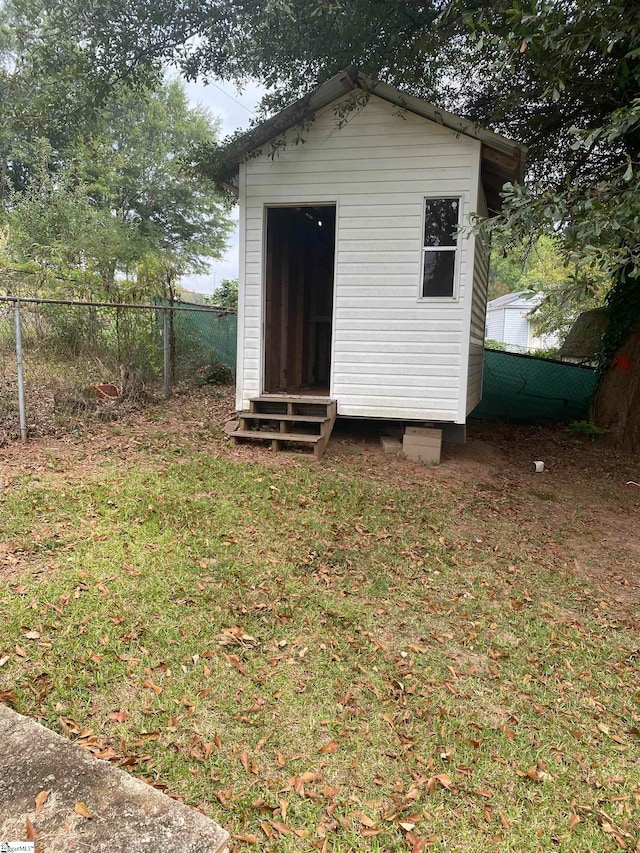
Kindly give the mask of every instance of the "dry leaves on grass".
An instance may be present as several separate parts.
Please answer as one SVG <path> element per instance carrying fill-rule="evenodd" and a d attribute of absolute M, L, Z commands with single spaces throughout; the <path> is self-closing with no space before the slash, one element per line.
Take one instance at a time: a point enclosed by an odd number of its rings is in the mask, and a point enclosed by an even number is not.
<path fill-rule="evenodd" d="M 254 637 L 246 632 L 239 626 L 234 627 L 223 630 L 221 634 L 217 635 L 218 643 L 223 646 L 230 647 L 237 646 L 243 648 L 251 648 L 259 645 L 259 641 Z"/>

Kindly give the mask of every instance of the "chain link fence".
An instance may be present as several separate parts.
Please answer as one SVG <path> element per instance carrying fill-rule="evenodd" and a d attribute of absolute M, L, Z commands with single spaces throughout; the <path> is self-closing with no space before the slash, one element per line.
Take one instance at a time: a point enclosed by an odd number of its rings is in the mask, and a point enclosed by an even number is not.
<path fill-rule="evenodd" d="M 172 388 L 187 385 L 224 384 L 233 380 L 236 356 L 237 319 L 235 314 L 218 308 L 187 304 L 137 305 L 0 297 L 0 443 L 14 438 L 66 431 L 79 427 L 92 420 L 109 420 L 170 394 Z"/>

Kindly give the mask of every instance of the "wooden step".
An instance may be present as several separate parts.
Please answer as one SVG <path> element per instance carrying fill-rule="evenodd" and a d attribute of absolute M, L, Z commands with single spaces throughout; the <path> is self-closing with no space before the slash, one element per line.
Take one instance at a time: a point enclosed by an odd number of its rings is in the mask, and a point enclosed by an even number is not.
<path fill-rule="evenodd" d="M 237 412 L 238 428 L 233 430 L 229 427 L 226 431 L 232 437 L 237 440 L 269 441 L 273 450 L 278 451 L 286 444 L 304 444 L 313 448 L 315 458 L 320 459 L 326 448 L 337 416 L 337 401 L 326 397 L 278 394 L 279 395 L 264 395 L 250 399 L 250 411 Z M 265 429 L 263 425 L 269 423 L 278 424 L 276 429 Z M 257 427 L 248 429 L 253 423 Z"/>
<path fill-rule="evenodd" d="M 315 458 L 320 459 L 325 451 L 329 438 L 329 433 L 313 434 L 284 432 L 260 430 L 247 430 L 239 429 L 233 432 L 232 437 L 237 440 L 248 440 L 269 441 L 274 452 L 281 450 L 284 444 L 306 444 L 313 448 Z"/>
<path fill-rule="evenodd" d="M 239 430 L 233 432 L 233 438 L 239 438 L 261 440 L 295 442 L 316 444 L 324 437 L 320 434 L 298 433 L 261 430 Z"/>
<path fill-rule="evenodd" d="M 305 403 L 313 403 L 326 405 L 335 402 L 332 398 L 326 397 L 307 395 L 271 394 L 267 394 L 252 398 L 251 401 L 262 402 L 276 402 Z"/>
<path fill-rule="evenodd" d="M 283 413 L 255 412 L 243 412 L 240 417 L 245 420 L 268 421 L 282 421 L 321 424 L 329 420 L 329 416 L 321 415 L 287 414 Z"/>
<path fill-rule="evenodd" d="M 318 415 L 335 419 L 337 411 L 337 404 L 335 400 L 327 398 L 272 396 L 263 396 L 250 399 L 250 414 L 259 414 Z"/>

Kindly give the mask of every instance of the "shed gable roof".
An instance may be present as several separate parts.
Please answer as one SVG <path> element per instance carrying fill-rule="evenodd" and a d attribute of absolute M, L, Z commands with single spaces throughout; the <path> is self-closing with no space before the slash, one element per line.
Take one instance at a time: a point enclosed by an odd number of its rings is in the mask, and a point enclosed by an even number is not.
<path fill-rule="evenodd" d="M 500 192 L 505 183 L 523 181 L 527 147 L 482 127 L 469 120 L 440 109 L 424 99 L 402 92 L 386 83 L 371 79 L 354 67 L 348 67 L 282 111 L 235 140 L 222 150 L 222 160 L 217 169 L 218 180 L 229 185 L 237 176 L 240 164 L 250 154 L 288 130 L 302 123 L 320 110 L 347 94 L 357 90 L 374 95 L 398 107 L 481 142 L 481 179 L 490 214 L 499 211 L 502 205 Z"/>

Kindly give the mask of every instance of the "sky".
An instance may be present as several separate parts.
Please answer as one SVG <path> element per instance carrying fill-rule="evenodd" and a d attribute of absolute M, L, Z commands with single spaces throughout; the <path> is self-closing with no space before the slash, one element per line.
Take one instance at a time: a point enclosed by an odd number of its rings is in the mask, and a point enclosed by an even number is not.
<path fill-rule="evenodd" d="M 212 115 L 221 121 L 220 139 L 239 129 L 246 129 L 254 115 L 254 110 L 265 92 L 264 88 L 255 83 L 248 84 L 242 92 L 237 92 L 231 83 L 215 81 L 208 85 L 198 82 L 184 82 L 185 90 L 191 105 L 207 108 Z M 230 237 L 227 251 L 221 259 L 212 262 L 209 274 L 185 276 L 181 281 L 183 287 L 201 293 L 210 294 L 223 279 L 236 279 L 238 275 L 239 254 L 237 225 Z M 233 212 L 233 217 L 237 224 L 238 210 L 237 205 Z"/>

